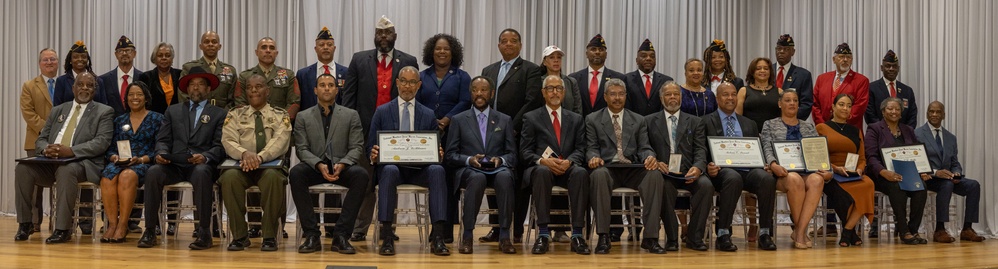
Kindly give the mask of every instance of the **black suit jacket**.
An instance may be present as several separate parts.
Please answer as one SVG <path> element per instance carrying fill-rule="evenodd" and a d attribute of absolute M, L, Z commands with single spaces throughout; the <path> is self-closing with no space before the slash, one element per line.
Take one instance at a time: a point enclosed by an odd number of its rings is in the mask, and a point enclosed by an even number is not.
<path fill-rule="evenodd" d="M 616 152 L 616 139 L 611 117 L 607 107 L 596 111 L 586 117 L 586 133 L 587 147 L 586 160 L 596 157 L 603 159 L 605 164 L 610 164 Z M 621 125 L 623 155 L 635 164 L 642 163 L 647 157 L 656 155 L 649 143 L 647 128 L 643 116 L 625 109 L 622 112 L 623 121 Z"/>
<path fill-rule="evenodd" d="M 168 105 L 167 103 L 165 93 L 160 83 L 159 75 L 157 70 L 147 71 L 138 76 L 138 80 L 146 84 L 149 88 L 151 96 L 151 100 L 148 100 L 149 104 L 147 105 L 147 109 L 163 114 L 170 105 L 178 103 L 179 97 L 181 92 L 179 86 L 180 74 L 182 70 L 174 68 L 171 68 L 170 73 L 171 73 L 173 89 L 174 93 Z"/>
<path fill-rule="evenodd" d="M 584 158 L 585 144 L 585 135 L 584 122 L 581 115 L 562 108 L 558 118 L 561 128 L 561 143 L 557 141 L 552 122 L 546 108 L 542 107 L 525 114 L 519 149 L 521 158 L 525 167 L 533 166 L 541 157 L 546 148 L 550 147 L 555 152 L 559 158 L 571 161 L 576 165 L 584 167 L 587 163 Z"/>
<path fill-rule="evenodd" d="M 120 85 L 117 80 L 120 76 L 117 72 L 118 68 L 117 65 L 114 69 L 98 77 L 98 81 L 102 81 L 98 85 L 98 90 L 95 94 L 95 101 L 102 103 L 111 107 L 115 112 L 115 116 L 128 112 L 128 109 L 125 107 L 120 95 Z M 135 76 L 129 78 L 130 83 L 140 78 L 142 73 L 143 72 L 133 66 L 133 75 Z"/>
<path fill-rule="evenodd" d="M 869 102 L 865 114 L 865 120 L 868 125 L 881 121 L 883 117 L 880 107 L 882 101 L 890 97 L 890 91 L 884 79 L 880 79 L 869 83 Z M 914 128 L 918 127 L 916 122 L 918 113 L 917 104 L 915 100 L 915 94 L 911 87 L 899 81 L 895 81 L 895 88 L 897 92 L 896 97 L 902 99 L 903 110 L 901 116 L 900 122 Z"/>
<path fill-rule="evenodd" d="M 813 94 L 813 88 L 814 84 L 812 75 L 810 71 L 806 69 L 791 63 L 789 69 L 784 71 L 784 76 L 783 89 L 794 89 L 798 93 L 799 105 L 797 116 L 799 120 L 805 120 L 811 116 L 814 101 Z M 772 71 L 772 75 L 775 77 L 780 67 L 778 63 L 774 63 Z"/>
<path fill-rule="evenodd" d="M 203 154 L 207 159 L 207 164 L 213 166 L 219 164 L 225 157 L 223 147 L 221 143 L 222 129 L 227 113 L 225 109 L 207 103 L 203 109 L 197 124 L 192 131 L 189 117 L 190 113 L 190 101 L 171 105 L 164 114 L 165 118 L 157 134 L 156 154 Z"/>
<path fill-rule="evenodd" d="M 578 82 L 576 92 L 581 96 L 583 116 L 588 116 L 589 114 L 601 109 L 606 108 L 607 104 L 603 97 L 605 88 L 604 87 L 606 81 L 611 78 L 625 79 L 623 74 L 608 68 L 604 67 L 604 72 L 599 75 L 603 78 L 599 78 L 599 88 L 595 105 L 591 105 L 591 101 L 589 97 L 589 87 L 591 80 L 588 78 L 589 66 L 569 75 Z"/>
<path fill-rule="evenodd" d="M 697 117 L 680 111 L 677 124 L 676 133 L 677 152 L 682 155 L 682 163 L 680 167 L 680 172 L 684 174 L 693 167 L 697 167 L 702 171 L 706 171 L 707 150 L 706 143 L 705 129 L 701 119 Z M 670 138 L 672 130 L 668 128 L 668 119 L 664 112 L 660 112 L 645 116 L 645 121 L 648 128 L 649 143 L 656 154 L 656 158 L 662 162 L 668 163 L 670 159 L 671 149 Z"/>
<path fill-rule="evenodd" d="M 724 136 L 724 128 L 720 116 L 719 110 L 703 116 L 701 119 L 704 125 L 705 131 L 704 141 L 707 142 L 705 137 L 714 136 Z M 755 121 L 743 116 L 735 114 L 737 120 L 740 126 L 742 133 L 742 137 L 759 137 L 759 129 Z M 708 149 L 707 154 L 709 160 L 713 159 Z"/>
<path fill-rule="evenodd" d="M 346 82 L 342 92 L 342 104 L 347 107 L 357 111 L 360 117 L 365 136 L 367 135 L 374 112 L 377 106 L 377 100 L 378 92 L 377 85 L 378 81 L 377 72 L 377 68 L 380 52 L 375 49 L 355 53 L 352 58 L 347 71 Z M 418 69 L 418 64 L 416 58 L 397 49 L 393 50 L 392 83 L 390 94 L 393 99 L 398 96 L 398 88 L 395 80 L 398 76 L 400 69 L 406 66 L 412 66 Z"/>
<path fill-rule="evenodd" d="M 538 67 L 537 65 L 520 57 L 515 60 L 505 76 L 502 82 L 497 81 L 502 62 L 498 61 L 483 68 L 481 75 L 489 78 L 496 82 L 499 86 L 496 90 L 493 103 L 496 104 L 493 108 L 504 114 L 511 116 L 513 121 L 513 128 L 517 131 L 521 130 L 523 115 L 527 112 L 542 106 L 544 101 L 540 91 L 541 79 L 540 73 L 534 72 Z"/>
<path fill-rule="evenodd" d="M 448 128 L 446 139 L 445 154 L 445 161 L 449 166 L 454 167 L 457 175 L 463 174 L 464 169 L 475 169 L 465 163 L 468 158 L 478 154 L 484 154 L 486 158 L 499 157 L 505 160 L 500 169 L 509 169 L 515 171 L 516 163 L 516 139 L 513 133 L 510 117 L 493 109 L 489 113 L 486 129 L 485 145 L 482 144 L 482 140 L 475 112 L 475 107 L 454 116 Z M 460 179 L 453 181 L 453 191 L 460 190 Z"/>
<path fill-rule="evenodd" d="M 627 98 L 626 107 L 636 113 L 646 116 L 654 113 L 663 111 L 659 89 L 668 81 L 674 81 L 672 77 L 656 72 L 652 72 L 652 83 L 650 92 L 650 96 L 646 94 L 644 85 L 645 79 L 640 71 L 636 71 L 626 74 L 625 82 L 627 86 Z"/>

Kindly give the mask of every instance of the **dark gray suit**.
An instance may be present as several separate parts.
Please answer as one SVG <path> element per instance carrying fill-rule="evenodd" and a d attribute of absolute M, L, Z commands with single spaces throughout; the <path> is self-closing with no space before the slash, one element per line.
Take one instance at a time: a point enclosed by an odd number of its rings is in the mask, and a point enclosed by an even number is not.
<path fill-rule="evenodd" d="M 465 189 L 465 199 L 462 217 L 465 231 L 473 230 L 487 183 L 491 181 L 495 189 L 498 203 L 499 223 L 501 229 L 508 229 L 511 225 L 514 202 L 515 186 L 513 175 L 516 165 L 516 140 L 514 136 L 510 117 L 493 109 L 488 109 L 485 144 L 483 145 L 475 111 L 475 107 L 455 115 L 448 127 L 445 150 L 445 162 L 452 167 L 456 167 L 455 172 L 454 190 L 459 190 L 462 185 Z M 494 170 L 486 171 L 470 166 L 467 161 L 477 154 L 484 154 L 487 159 L 498 157 L 503 159 L 501 166 Z"/>
<path fill-rule="evenodd" d="M 691 202 L 692 216 L 689 223 L 689 227 L 692 234 L 687 238 L 704 238 L 704 231 L 707 219 L 712 207 L 711 201 L 714 191 L 714 187 L 706 173 L 707 153 L 705 131 L 700 118 L 683 112 L 678 112 L 676 132 L 676 153 L 683 155 L 680 167 L 680 174 L 664 174 L 663 179 L 672 184 L 664 184 L 664 193 L 662 211 L 662 216 L 669 241 L 677 241 L 678 235 L 678 223 L 675 213 L 675 208 L 677 189 L 684 189 L 691 192 Z M 649 143 L 655 152 L 658 160 L 668 164 L 672 150 L 670 142 L 670 138 L 672 131 L 669 127 L 669 120 L 665 113 L 661 111 L 644 117 L 648 129 Z M 692 183 L 686 184 L 685 174 L 694 166 L 701 171 L 701 175 Z"/>
<path fill-rule="evenodd" d="M 611 193 L 613 189 L 620 187 L 626 187 L 638 190 L 644 205 L 641 218 L 644 225 L 643 237 L 647 239 L 657 239 L 661 219 L 662 197 L 665 185 L 661 173 L 640 168 L 609 168 L 602 166 L 593 170 L 590 175 L 590 185 L 592 201 L 596 219 L 596 230 L 598 234 L 609 234 L 610 226 Z M 617 152 L 616 147 L 616 139 L 611 117 L 607 107 L 596 111 L 586 117 L 586 136 L 587 144 L 586 161 L 596 157 L 603 160 L 605 164 L 611 164 Z M 650 146 L 645 122 L 642 116 L 623 108 L 621 114 L 622 146 L 623 156 L 636 164 L 640 164 L 648 157 L 653 157 L 655 153 Z"/>
<path fill-rule="evenodd" d="M 966 197 L 964 222 L 977 223 L 979 219 L 980 185 L 978 181 L 964 177 L 954 184 L 951 180 L 935 177 L 933 173 L 933 178 L 926 182 L 926 188 L 937 193 L 936 198 L 936 222 L 949 222 L 949 208 L 951 195 L 955 193 Z M 916 129 L 915 133 L 918 140 L 924 144 L 931 168 L 935 170 L 948 170 L 953 173 L 963 174 L 962 166 L 958 159 L 958 146 L 956 136 L 944 128 L 940 130 L 942 148 L 936 143 L 934 131 L 930 124 L 926 123 Z"/>
<path fill-rule="evenodd" d="M 557 139 L 550 115 L 546 106 L 528 112 L 524 117 L 524 123 L 520 143 L 520 153 L 524 166 L 528 166 L 523 175 L 523 188 L 532 187 L 533 201 L 536 209 L 537 221 L 538 226 L 550 224 L 551 198 L 551 187 L 555 185 L 568 188 L 569 193 L 572 227 L 579 228 L 585 227 L 586 221 L 585 216 L 589 209 L 589 181 L 584 158 L 585 142 L 584 122 L 582 116 L 563 108 L 558 116 L 560 127 L 561 140 Z M 552 156 L 572 162 L 572 164 L 564 174 L 556 176 L 547 166 L 536 164 L 548 146 L 557 154 Z"/>
<path fill-rule="evenodd" d="M 72 153 L 81 160 L 62 165 L 50 164 L 16 164 L 15 169 L 15 201 L 18 223 L 31 223 L 32 195 L 36 185 L 49 187 L 55 185 L 58 205 L 56 211 L 55 230 L 69 230 L 72 225 L 72 212 L 78 193 L 77 182 L 88 181 L 99 184 L 100 178 L 100 171 L 104 166 L 104 156 L 113 136 L 113 109 L 105 105 L 91 101 L 79 117 L 72 141 Z M 35 143 L 35 152 L 40 155 L 47 146 L 60 143 L 56 139 L 65 124 L 71 120 L 71 111 L 76 101 L 69 101 L 53 108 Z"/>
<path fill-rule="evenodd" d="M 358 112 L 340 105 L 333 105 L 327 132 L 325 128 L 322 112 L 324 108 L 317 105 L 298 113 L 295 121 L 293 135 L 297 156 L 302 161 L 291 169 L 289 175 L 289 184 L 305 236 L 319 236 L 321 233 L 317 225 L 318 219 L 314 211 L 312 195 L 307 191 L 310 186 L 325 183 L 331 183 L 349 188 L 343 203 L 342 211 L 337 221 L 334 232 L 344 237 L 349 237 L 370 183 L 370 175 L 366 169 L 357 164 L 363 161 L 364 136 Z M 339 164 L 346 165 L 337 181 L 329 182 L 323 177 L 317 166 L 320 162 L 328 164 L 329 174 L 334 173 L 332 165 Z"/>

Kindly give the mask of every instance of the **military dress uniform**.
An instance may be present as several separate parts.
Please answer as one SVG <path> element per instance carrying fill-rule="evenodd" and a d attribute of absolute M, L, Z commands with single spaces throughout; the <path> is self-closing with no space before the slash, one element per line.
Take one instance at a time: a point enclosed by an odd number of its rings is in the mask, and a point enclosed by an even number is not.
<path fill-rule="evenodd" d="M 222 144 L 228 157 L 239 161 L 245 151 L 256 152 L 264 163 L 283 157 L 288 149 L 292 130 L 288 114 L 284 109 L 271 106 L 268 104 L 258 111 L 250 106 L 244 106 L 229 111 L 222 130 Z M 247 236 L 247 223 L 243 217 L 246 213 L 245 198 L 245 190 L 254 185 L 259 186 L 261 192 L 263 213 L 262 223 L 263 239 L 275 238 L 279 220 L 285 209 L 285 190 L 286 168 L 277 168 L 259 169 L 247 172 L 237 169 L 229 169 L 222 172 L 219 181 L 221 187 L 223 202 L 230 215 L 229 224 L 234 238 L 240 239 Z"/>
<path fill-rule="evenodd" d="M 192 67 L 200 66 L 205 70 L 217 76 L 219 80 L 219 86 L 215 89 L 209 92 L 206 99 L 210 103 L 221 108 L 230 109 L 234 107 L 233 98 L 233 93 L 238 84 L 235 67 L 216 58 L 214 67 L 204 58 L 200 58 L 183 64 L 180 77 L 186 76 Z M 187 102 L 187 94 L 181 92 L 179 102 L 182 103 Z"/>
<path fill-rule="evenodd" d="M 300 90 L 293 70 L 288 69 L 275 65 L 270 72 L 265 74 L 262 68 L 258 65 L 250 69 L 241 72 L 239 76 L 240 86 L 237 86 L 233 96 L 236 108 L 247 105 L 245 93 L 241 86 L 246 84 L 247 79 L 254 74 L 260 74 L 266 78 L 266 82 L 270 89 L 270 94 L 268 102 L 271 106 L 278 107 L 286 110 L 292 120 L 300 109 Z"/>

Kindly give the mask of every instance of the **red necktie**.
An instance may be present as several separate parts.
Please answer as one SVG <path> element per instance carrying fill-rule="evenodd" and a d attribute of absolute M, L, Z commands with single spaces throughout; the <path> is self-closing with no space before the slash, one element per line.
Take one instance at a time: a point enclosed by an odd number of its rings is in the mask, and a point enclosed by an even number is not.
<path fill-rule="evenodd" d="M 783 87 L 784 77 L 784 67 L 781 66 L 779 69 L 778 74 L 776 78 L 776 87 L 780 89 L 784 88 Z"/>
<path fill-rule="evenodd" d="M 711 80 L 711 82 L 716 81 L 720 81 L 720 78 L 717 76 L 713 76 Z"/>
<path fill-rule="evenodd" d="M 123 79 L 120 88 L 120 95 L 122 103 L 124 103 L 126 94 L 127 94 L 127 88 L 129 84 L 128 80 L 129 78 L 129 76 L 127 74 L 122 76 Z"/>
<path fill-rule="evenodd" d="M 645 81 L 644 85 L 646 92 L 646 96 L 649 97 L 650 97 L 651 89 L 652 86 L 650 80 L 650 76 L 646 74 L 644 76 L 646 80 Z"/>
<path fill-rule="evenodd" d="M 329 66 L 324 64 L 323 67 L 325 69 L 324 74 L 331 74 L 330 71 Z"/>
<path fill-rule="evenodd" d="M 560 146 L 561 129 L 560 122 L 558 118 L 557 111 L 552 111 L 551 113 L 553 117 L 553 126 L 557 141 L 559 146 Z"/>
<path fill-rule="evenodd" d="M 591 73 L 593 74 L 592 78 L 590 82 L 589 91 L 589 96 L 591 104 L 591 108 L 595 106 L 596 100 L 598 93 L 599 83 L 598 76 L 600 72 L 596 70 L 595 70 Z"/>
<path fill-rule="evenodd" d="M 382 52 L 381 57 L 382 55 L 381 60 L 379 64 L 381 66 L 386 66 L 387 53 L 383 53 Z"/>
<path fill-rule="evenodd" d="M 890 96 L 892 97 L 896 97 L 897 91 L 896 93 L 896 89 L 894 85 L 894 82 L 890 82 L 889 84 L 890 88 Z"/>
<path fill-rule="evenodd" d="M 833 89 L 837 90 L 841 85 L 842 80 L 841 77 L 839 77 L 837 76 L 834 81 L 833 84 Z"/>

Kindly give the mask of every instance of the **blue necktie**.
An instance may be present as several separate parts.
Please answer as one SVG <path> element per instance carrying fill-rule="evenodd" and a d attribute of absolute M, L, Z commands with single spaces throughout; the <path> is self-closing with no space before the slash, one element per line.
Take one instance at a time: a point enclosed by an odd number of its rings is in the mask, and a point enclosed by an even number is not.
<path fill-rule="evenodd" d="M 189 115 L 191 123 L 191 130 L 195 129 L 195 128 L 197 124 L 197 110 L 199 106 L 199 102 L 192 102 L 192 104 L 190 107 L 190 113 Z"/>
<path fill-rule="evenodd" d="M 940 150 L 943 150 L 941 138 L 941 129 L 937 129 L 939 128 L 935 129 L 936 133 L 935 137 L 935 141 Z"/>
<path fill-rule="evenodd" d="M 409 104 L 409 102 L 404 102 L 403 105 L 402 118 L 400 121 L 400 131 L 410 131 L 410 113 L 408 108 Z"/>
<path fill-rule="evenodd" d="M 671 140 L 672 144 L 671 143 L 673 153 L 676 153 L 677 149 L 676 141 L 677 127 L 678 129 L 677 121 L 677 117 L 675 116 L 669 116 L 669 119 L 671 122 L 672 127 L 670 128 L 672 141 Z"/>
<path fill-rule="evenodd" d="M 53 102 L 54 105 L 54 79 L 49 78 L 47 81 L 48 89 L 48 90 L 50 94 L 50 98 Z"/>
<path fill-rule="evenodd" d="M 507 62 L 503 62 L 499 71 L 499 73 L 497 77 L 497 81 L 495 82 L 497 86 L 496 89 L 496 95 L 494 96 L 498 96 L 498 86 L 501 85 L 510 68 L 511 64 Z M 494 98 L 494 102 L 493 107 L 497 107 L 497 102 L 498 98 Z"/>
<path fill-rule="evenodd" d="M 726 123 L 725 134 L 726 137 L 735 137 L 734 121 L 734 117 L 730 115 L 726 117 L 727 121 Z"/>
<path fill-rule="evenodd" d="M 486 133 L 487 119 L 485 113 L 480 113 L 478 119 L 478 123 L 480 132 L 482 139 L 483 149 L 486 145 Z"/>

